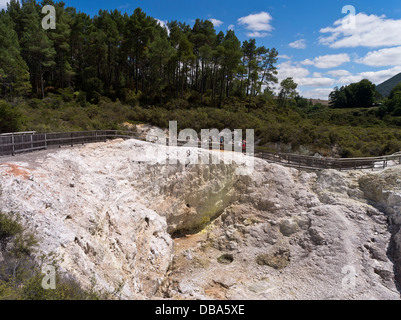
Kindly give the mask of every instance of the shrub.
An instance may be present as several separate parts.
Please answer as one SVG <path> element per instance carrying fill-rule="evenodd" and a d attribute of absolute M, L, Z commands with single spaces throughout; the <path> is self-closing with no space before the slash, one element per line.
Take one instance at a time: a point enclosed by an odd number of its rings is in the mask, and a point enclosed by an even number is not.
<path fill-rule="evenodd" d="M 7 132 L 16 132 L 20 130 L 21 128 L 21 119 L 22 117 L 20 113 L 15 109 L 5 102 L 4 101 L 0 101 L 0 132 L 4 133 Z"/>
<path fill-rule="evenodd" d="M 6 215 L 2 213 L 0 213 L 0 248 L 2 251 L 6 250 L 6 247 L 13 237 L 15 237 L 23 232 L 23 228 L 19 221 L 19 216 L 17 216 L 13 218 L 11 218 Z"/>

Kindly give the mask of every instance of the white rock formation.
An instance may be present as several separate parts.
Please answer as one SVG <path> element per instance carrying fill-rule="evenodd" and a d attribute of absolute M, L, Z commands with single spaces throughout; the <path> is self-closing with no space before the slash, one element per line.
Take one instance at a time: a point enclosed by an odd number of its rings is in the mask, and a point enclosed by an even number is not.
<path fill-rule="evenodd" d="M 35 230 L 44 252 L 55 252 L 64 258 L 60 266 L 87 286 L 95 277 L 98 288 L 112 291 L 124 282 L 122 297 L 128 299 L 168 298 L 265 299 L 400 299 L 400 293 L 396 287 L 397 274 L 401 274 L 401 236 L 399 231 L 401 195 L 401 167 L 375 172 L 350 171 L 345 173 L 329 170 L 318 172 L 300 171 L 254 159 L 255 170 L 248 175 L 236 175 L 237 164 L 193 165 L 188 161 L 201 155 L 217 154 L 209 151 L 187 148 L 167 149 L 161 146 L 135 140 L 115 141 L 56 151 L 41 152 L 0 159 L 0 207 L 3 212 L 19 212 L 28 226 Z M 175 165 L 152 163 L 167 152 L 169 159 L 185 159 L 184 163 Z M 237 159 L 252 161 L 247 157 L 236 154 Z"/>

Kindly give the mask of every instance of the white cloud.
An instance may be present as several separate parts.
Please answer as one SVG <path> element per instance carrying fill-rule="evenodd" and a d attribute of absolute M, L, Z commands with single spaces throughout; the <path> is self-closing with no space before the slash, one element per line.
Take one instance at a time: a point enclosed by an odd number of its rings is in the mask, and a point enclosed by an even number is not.
<path fill-rule="evenodd" d="M 349 76 L 352 74 L 349 71 L 345 70 L 331 70 L 326 73 L 334 77 L 342 77 Z"/>
<path fill-rule="evenodd" d="M 0 0 L 0 9 L 6 9 L 7 7 L 7 3 L 10 1 L 8 0 Z"/>
<path fill-rule="evenodd" d="M 316 72 L 312 74 L 308 69 L 304 67 L 299 63 L 294 62 L 290 61 L 285 61 L 285 62 L 278 64 L 277 67 L 279 83 L 284 79 L 288 77 L 292 77 L 294 81 L 298 84 L 300 94 L 305 97 L 314 98 L 327 99 L 328 94 L 332 91 L 332 89 L 336 83 L 335 79 L 328 77 L 324 77 L 322 73 Z M 308 87 L 311 88 L 316 88 L 316 89 L 305 91 Z M 275 92 L 278 93 L 278 88 Z M 325 88 L 318 88 L 320 87 L 327 87 Z"/>
<path fill-rule="evenodd" d="M 343 64 L 343 63 L 350 62 L 350 58 L 348 54 L 337 54 L 333 55 L 328 55 L 316 57 L 314 60 L 307 59 L 301 62 L 304 65 L 312 65 L 316 67 L 316 68 L 325 69 L 334 68 L 339 66 Z"/>
<path fill-rule="evenodd" d="M 320 30 L 321 33 L 328 34 L 320 37 L 319 42 L 320 44 L 327 45 L 333 48 L 369 47 L 372 48 L 376 47 L 397 46 L 401 45 L 401 20 L 387 19 L 385 15 L 380 16 L 374 15 L 368 15 L 364 13 L 360 13 L 356 15 L 356 28 L 352 29 L 343 28 L 342 19 L 335 21 L 332 27 L 327 27 Z"/>
<path fill-rule="evenodd" d="M 332 70 L 323 73 L 319 72 L 315 72 L 311 73 L 305 66 L 304 68 L 305 62 L 295 62 L 288 60 L 277 65 L 279 83 L 284 79 L 291 76 L 297 84 L 301 95 L 308 98 L 327 99 L 328 95 L 333 89 L 334 86 L 348 85 L 365 79 L 369 80 L 377 85 L 401 72 L 401 66 L 397 66 L 392 68 L 376 71 L 369 71 L 353 74 L 349 71 L 344 69 Z M 315 65 L 316 61 L 309 60 L 306 64 Z"/>
<path fill-rule="evenodd" d="M 338 85 L 349 85 L 349 84 L 361 81 L 364 78 L 360 75 L 350 75 L 346 76 L 343 76 L 338 79 L 337 82 Z"/>
<path fill-rule="evenodd" d="M 246 36 L 253 37 L 264 37 L 268 35 L 274 29 L 271 25 L 272 17 L 269 13 L 265 12 L 261 12 L 259 13 L 253 14 L 243 17 L 242 17 L 237 20 L 239 25 L 245 25 L 245 28 L 250 31 Z"/>
<path fill-rule="evenodd" d="M 359 75 L 363 78 L 369 79 L 371 81 L 376 84 L 379 84 L 387 80 L 392 77 L 401 72 L 401 66 L 397 66 L 389 69 L 377 71 L 373 71 L 363 72 Z"/>
<path fill-rule="evenodd" d="M 227 27 L 227 30 L 234 30 L 234 26 L 235 25 L 231 24 Z"/>
<path fill-rule="evenodd" d="M 307 78 L 299 79 L 298 82 L 296 81 L 297 82 L 299 86 L 308 87 L 323 87 L 332 86 L 335 84 L 335 80 L 331 78 L 320 77 L 318 78 Z"/>
<path fill-rule="evenodd" d="M 305 49 L 306 47 L 306 40 L 304 39 L 299 39 L 301 40 L 297 40 L 289 44 L 289 47 L 297 49 Z"/>
<path fill-rule="evenodd" d="M 118 7 L 118 9 L 121 9 L 119 10 L 129 8 L 130 4 L 128 3 L 125 4 Z"/>
<path fill-rule="evenodd" d="M 251 32 L 247 33 L 247 36 L 253 38 L 264 37 L 268 36 L 268 33 L 264 32 L 260 32 L 256 31 L 255 32 Z"/>
<path fill-rule="evenodd" d="M 377 85 L 387 80 L 392 77 L 401 72 L 401 66 L 397 66 L 392 68 L 376 71 L 372 71 L 362 72 L 355 75 L 349 74 L 350 75 L 340 77 L 336 82 L 337 84 L 342 85 L 347 85 L 351 83 L 359 82 L 363 79 L 367 79 L 371 81 L 373 83 Z"/>
<path fill-rule="evenodd" d="M 301 63 L 304 65 L 314 65 L 314 61 L 310 60 L 311 59 L 305 59 L 307 60 L 303 60 Z"/>
<path fill-rule="evenodd" d="M 220 20 L 212 18 L 207 20 L 209 20 L 209 21 L 213 23 L 214 27 L 218 27 L 221 26 L 224 22 Z"/>
<path fill-rule="evenodd" d="M 328 98 L 329 94 L 334 90 L 331 88 L 315 88 L 317 89 L 307 90 L 302 92 L 302 96 L 306 98 L 311 98 L 315 99 L 328 100 Z"/>
<path fill-rule="evenodd" d="M 158 24 L 162 27 L 167 27 L 167 21 L 164 21 L 156 18 L 155 20 L 156 20 Z"/>
<path fill-rule="evenodd" d="M 167 30 L 168 36 L 170 33 L 170 31 L 167 25 L 168 21 L 166 21 L 160 20 L 156 18 L 155 20 L 156 20 L 159 25 Z"/>
<path fill-rule="evenodd" d="M 278 55 L 278 58 L 289 60 L 292 59 L 290 56 L 286 55 Z"/>
<path fill-rule="evenodd" d="M 290 61 L 287 61 L 277 65 L 278 75 L 279 82 L 288 77 L 292 77 L 296 83 L 300 86 L 316 87 L 321 86 L 329 86 L 334 84 L 334 79 L 330 78 L 324 77 L 319 73 L 314 73 L 311 78 L 309 70 L 298 65 Z"/>
<path fill-rule="evenodd" d="M 397 46 L 399 47 L 387 48 L 375 51 L 369 52 L 365 57 L 355 60 L 355 62 L 364 64 L 370 66 L 401 66 L 401 46 Z"/>
<path fill-rule="evenodd" d="M 286 61 L 277 65 L 278 76 L 279 82 L 280 82 L 288 77 L 290 77 L 294 78 L 295 83 L 296 82 L 303 78 L 304 78 L 310 74 L 309 70 L 300 66 L 296 65 L 295 65 L 290 61 Z"/>

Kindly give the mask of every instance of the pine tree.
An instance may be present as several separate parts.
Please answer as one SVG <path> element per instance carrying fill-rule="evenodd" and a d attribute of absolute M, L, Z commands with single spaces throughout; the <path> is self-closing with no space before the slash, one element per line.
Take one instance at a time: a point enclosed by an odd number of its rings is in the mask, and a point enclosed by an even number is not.
<path fill-rule="evenodd" d="M 47 35 L 54 45 L 55 53 L 55 67 L 52 69 L 53 81 L 57 86 L 63 88 L 66 86 L 70 86 L 74 73 L 71 66 L 70 41 L 72 18 L 64 7 L 65 5 L 62 1 L 55 4 L 53 0 L 42 0 L 42 6 L 49 5 L 55 6 L 56 11 L 57 25 L 56 29 L 50 29 L 46 31 Z"/>
<path fill-rule="evenodd" d="M 176 21 L 168 22 L 168 31 L 158 25 L 157 21 L 138 8 L 131 15 L 123 14 L 117 10 L 112 11 L 100 10 L 98 14 L 92 18 L 88 15 L 55 0 L 41 0 L 40 4 L 34 0 L 11 0 L 6 11 L 0 15 L 1 28 L 0 43 L 0 78 L 3 95 L 9 96 L 24 94 L 31 89 L 36 96 L 45 97 L 46 88 L 64 88 L 69 87 L 77 91 L 83 91 L 91 103 L 96 103 L 102 95 L 115 99 L 124 99 L 132 96 L 155 100 L 161 103 L 167 99 L 190 96 L 194 102 L 205 105 L 208 100 L 213 104 L 221 106 L 225 98 L 233 95 L 253 97 L 261 94 L 277 81 L 276 74 L 277 50 L 257 47 L 255 39 L 245 41 L 241 44 L 233 31 L 216 33 L 213 24 L 208 20 L 196 20 L 193 26 Z M 56 29 L 44 30 L 41 25 L 42 15 L 41 10 L 44 5 L 53 5 L 56 9 Z"/>
<path fill-rule="evenodd" d="M 293 77 L 289 77 L 281 81 L 280 86 L 281 84 L 281 89 L 279 95 L 279 104 L 281 107 L 285 106 L 288 99 L 290 100 L 290 101 L 294 99 L 297 94 L 296 88 L 299 86 L 294 82 Z"/>
<path fill-rule="evenodd" d="M 256 41 L 255 39 L 251 39 L 248 41 L 244 41 L 242 46 L 244 57 L 244 66 L 245 66 L 247 70 L 246 89 L 246 96 L 248 96 L 252 91 L 252 87 L 253 79 L 255 79 L 255 71 L 257 67 L 257 60 L 256 62 L 257 52 Z"/>
<path fill-rule="evenodd" d="M 74 73 L 74 84 L 76 88 L 83 90 L 85 87 L 86 82 L 89 75 L 87 68 L 89 68 L 91 63 L 92 58 L 90 55 L 89 32 L 92 21 L 88 15 L 84 13 L 76 13 L 76 9 L 68 9 L 69 15 L 71 16 L 73 21 L 71 26 L 70 41 L 70 54 L 71 66 Z"/>
<path fill-rule="evenodd" d="M 23 2 L 22 13 L 22 19 L 24 27 L 21 40 L 20 40 L 22 48 L 22 55 L 29 67 L 31 79 L 31 83 L 36 93 L 41 92 L 43 99 L 45 95 L 44 88 L 45 81 L 44 78 L 45 72 L 49 71 L 55 64 L 54 58 L 56 53 L 53 47 L 53 43 L 48 37 L 46 33 L 42 28 L 41 21 L 38 11 L 40 9 L 34 0 L 27 2 Z"/>
<path fill-rule="evenodd" d="M 139 84 L 141 81 L 141 88 L 143 92 L 144 90 L 146 74 L 146 62 L 148 57 L 148 53 L 147 49 L 154 36 L 157 23 L 153 18 L 149 17 L 138 7 L 130 17 L 127 23 L 126 33 L 124 37 L 126 41 L 125 43 L 127 48 L 129 65 L 129 75 L 131 79 L 134 75 L 135 85 L 135 92 L 137 95 L 139 88 Z M 132 76 L 132 70 L 133 69 L 134 73 Z"/>
<path fill-rule="evenodd" d="M 17 35 L 13 28 L 13 23 L 9 15 L 3 11 L 4 12 L 0 12 L 0 81 L 2 84 L 2 96 L 8 99 L 14 96 L 26 94 L 30 89 L 28 68 L 20 53 L 20 48 Z"/>
<path fill-rule="evenodd" d="M 234 78 L 237 73 L 238 67 L 240 63 L 242 54 L 241 45 L 233 30 L 228 30 L 223 44 L 225 48 L 226 56 L 226 60 L 227 84 L 227 90 L 230 86 L 230 84 L 234 79 Z M 227 97 L 229 94 L 229 89 L 227 92 Z"/>
<path fill-rule="evenodd" d="M 22 9 L 18 0 L 10 0 L 8 4 L 7 5 L 7 12 L 8 14 L 11 18 L 14 24 L 14 29 L 18 35 L 18 39 L 21 39 L 23 30 L 22 13 Z"/>
<path fill-rule="evenodd" d="M 259 47 L 258 50 L 259 56 L 258 61 L 260 61 L 260 68 L 262 75 L 259 82 L 258 93 L 260 93 L 263 86 L 266 86 L 266 89 L 271 90 L 270 84 L 273 83 L 273 84 L 278 83 L 277 74 L 277 69 L 275 65 L 277 63 L 278 59 L 277 60 L 278 53 L 275 48 L 269 49 L 265 49 L 265 47 Z"/>
<path fill-rule="evenodd" d="M 149 49 L 150 55 L 150 62 L 153 67 L 151 76 L 152 80 L 152 86 L 156 91 L 159 94 L 160 104 L 162 104 L 162 93 L 165 88 L 166 80 L 166 68 L 170 59 L 173 55 L 174 51 L 169 42 L 167 38 L 159 35 L 150 45 Z"/>

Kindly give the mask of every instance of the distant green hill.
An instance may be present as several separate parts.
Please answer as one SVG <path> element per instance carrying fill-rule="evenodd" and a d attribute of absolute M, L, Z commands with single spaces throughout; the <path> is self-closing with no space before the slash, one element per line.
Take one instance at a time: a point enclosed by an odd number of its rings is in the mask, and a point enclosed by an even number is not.
<path fill-rule="evenodd" d="M 377 91 L 385 97 L 389 96 L 390 93 L 393 88 L 400 83 L 401 83 L 401 73 L 400 73 L 395 76 L 387 80 L 376 87 Z"/>

